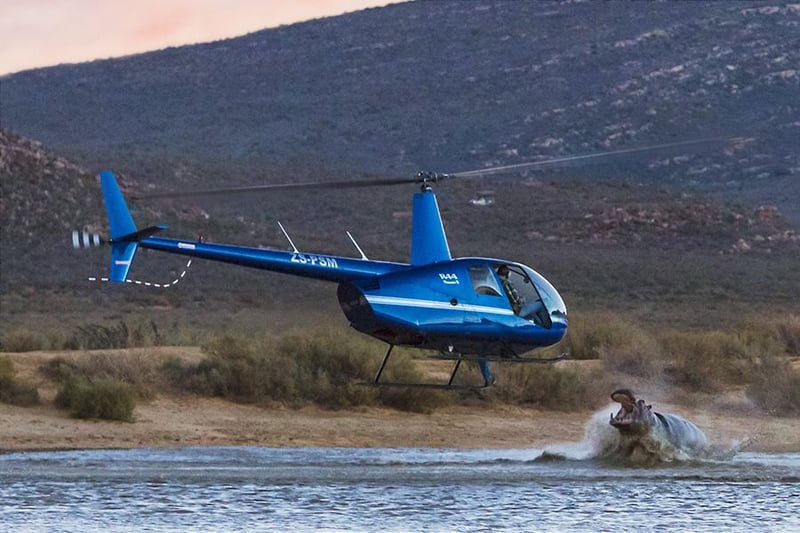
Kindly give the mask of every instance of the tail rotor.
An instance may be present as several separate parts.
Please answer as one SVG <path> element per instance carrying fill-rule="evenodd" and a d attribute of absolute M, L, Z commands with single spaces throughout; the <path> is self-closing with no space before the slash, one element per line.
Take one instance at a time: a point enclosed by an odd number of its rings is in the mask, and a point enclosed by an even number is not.
<path fill-rule="evenodd" d="M 85 249 L 103 246 L 109 243 L 98 234 L 76 229 L 72 231 L 72 244 L 74 249 Z"/>

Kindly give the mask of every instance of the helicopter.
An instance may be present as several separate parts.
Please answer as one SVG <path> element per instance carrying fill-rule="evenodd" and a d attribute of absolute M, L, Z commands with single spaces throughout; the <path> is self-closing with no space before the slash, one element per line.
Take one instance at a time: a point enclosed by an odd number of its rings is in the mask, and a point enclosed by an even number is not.
<path fill-rule="evenodd" d="M 636 152 L 654 150 L 719 140 L 703 139 L 636 148 L 548 159 L 451 174 L 424 172 L 409 178 L 259 185 L 185 192 L 169 192 L 139 196 L 134 199 L 195 196 L 306 189 L 368 187 L 388 185 L 416 184 L 420 189 L 413 194 L 410 261 L 406 263 L 368 259 L 353 237 L 347 233 L 359 253 L 359 258 L 301 252 L 281 226 L 292 250 L 278 250 L 207 242 L 203 239 L 176 239 L 157 237 L 168 226 L 154 225 L 139 229 L 134 222 L 113 172 L 106 170 L 99 173 L 110 232 L 110 240 L 84 233 L 83 242 L 89 247 L 108 243 L 111 248 L 109 282 L 125 283 L 136 252 L 142 248 L 337 283 L 337 298 L 342 311 L 354 329 L 389 345 L 372 384 L 380 386 L 413 386 L 452 389 L 457 372 L 464 361 L 478 362 L 486 388 L 495 384 L 488 362 L 545 363 L 562 360 L 567 354 L 544 358 L 532 356 L 530 352 L 557 344 L 565 337 L 568 326 L 567 308 L 557 289 L 543 276 L 531 267 L 518 262 L 488 257 L 452 258 L 433 185 L 443 180 L 515 172 L 535 167 Z M 398 383 L 381 380 L 394 346 L 407 346 L 436 352 L 435 358 L 454 362 L 447 382 L 442 384 Z M 80 238 L 73 231 L 73 242 Z"/>

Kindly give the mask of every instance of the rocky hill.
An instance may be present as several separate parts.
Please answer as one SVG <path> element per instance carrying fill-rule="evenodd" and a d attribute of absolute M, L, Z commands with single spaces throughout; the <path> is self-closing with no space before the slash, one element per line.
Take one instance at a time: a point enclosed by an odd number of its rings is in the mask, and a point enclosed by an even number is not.
<path fill-rule="evenodd" d="M 77 164 L 46 149 L 40 143 L 5 131 L 0 129 L 0 229 L 2 233 L 3 249 L 12 253 L 60 233 L 66 233 L 75 228 L 76 221 L 83 218 L 96 219 L 102 205 L 102 198 L 97 194 L 96 177 Z M 96 231 L 101 228 L 91 225 L 87 229 Z"/>
<path fill-rule="evenodd" d="M 638 3 L 475 1 L 444 0 L 399 4 L 253 33 L 244 37 L 108 60 L 33 70 L 0 77 L 0 126 L 11 132 L 0 135 L 2 287 L 69 287 L 104 268 L 104 255 L 68 255 L 69 231 L 75 227 L 102 228 L 104 218 L 94 174 L 103 167 L 118 171 L 127 190 L 141 192 L 251 183 L 410 175 L 421 169 L 452 171 L 720 135 L 753 137 L 735 149 L 685 149 L 474 181 L 442 184 L 437 188 L 454 254 L 507 257 L 537 266 L 578 305 L 629 307 L 639 301 L 693 301 L 701 308 L 712 296 L 724 307 L 756 299 L 796 308 L 797 227 L 800 223 L 800 110 L 796 102 L 800 89 L 800 6 L 785 2 L 670 2 Z M 352 229 L 371 258 L 407 259 L 409 189 L 215 200 L 132 203 L 140 224 L 168 223 L 172 235 L 208 234 L 213 240 L 282 247 L 286 244 L 274 221 L 283 220 L 302 248 L 328 253 L 354 254 L 343 232 Z M 220 289 L 223 298 L 236 275 L 247 295 L 256 282 L 268 295 L 287 278 L 206 267 L 206 281 L 169 302 L 174 306 Z M 494 206 L 469 205 L 481 190 L 492 190 Z M 297 289 L 313 300 L 316 287 Z"/>
<path fill-rule="evenodd" d="M 166 187 L 197 183 L 273 181 L 358 174 L 402 175 L 422 169 L 455 171 L 553 156 L 717 135 L 756 135 L 748 150 L 735 156 L 679 154 L 659 159 L 624 160 L 580 170 L 580 175 L 618 175 L 690 186 L 713 185 L 737 192 L 797 184 L 800 116 L 795 97 L 800 89 L 800 6 L 788 2 L 639 3 L 451 1 L 400 4 L 253 33 L 244 37 L 109 60 L 28 71 L 2 78 L 2 126 L 42 141 L 92 169 L 108 165 L 128 172 L 143 186 Z"/>

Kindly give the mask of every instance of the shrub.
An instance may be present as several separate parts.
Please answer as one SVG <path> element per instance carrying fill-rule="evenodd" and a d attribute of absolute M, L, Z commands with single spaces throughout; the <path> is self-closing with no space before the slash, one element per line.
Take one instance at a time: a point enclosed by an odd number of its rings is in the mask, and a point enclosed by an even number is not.
<path fill-rule="evenodd" d="M 330 330 L 326 330 L 307 337 L 290 335 L 277 340 L 267 338 L 249 339 L 227 335 L 212 338 L 203 347 L 206 357 L 197 364 L 187 363 L 175 358 L 167 360 L 161 368 L 170 383 L 178 389 L 203 395 L 212 395 L 247 403 L 274 401 L 297 406 L 311 402 L 332 409 L 381 404 L 399 409 L 424 412 L 443 404 L 446 397 L 436 391 L 414 390 L 406 388 L 380 389 L 364 385 L 371 382 L 377 370 L 379 361 L 375 354 L 374 343 Z M 413 360 L 402 354 L 395 354 L 384 374 L 386 381 L 420 382 L 421 376 L 415 370 Z"/>
<path fill-rule="evenodd" d="M 377 389 L 378 399 L 381 405 L 404 411 L 420 413 L 429 413 L 452 402 L 453 398 L 452 394 L 441 390 L 418 387 L 384 386 Z M 396 348 L 381 378 L 381 382 L 392 383 L 406 383 L 417 384 L 424 382 L 424 376 L 418 369 L 413 358 L 408 354 Z M 379 365 L 376 365 L 375 369 L 370 375 L 371 382 Z M 464 372 L 463 365 L 459 372 Z"/>
<path fill-rule="evenodd" d="M 25 407 L 38 404 L 40 400 L 38 390 L 35 386 L 20 382 L 16 378 L 12 362 L 7 356 L 0 359 L 0 401 L 4 403 Z"/>
<path fill-rule="evenodd" d="M 61 343 L 63 349 L 80 350 L 115 349 L 133 347 L 155 346 L 164 344 L 165 340 L 154 321 L 150 320 L 141 322 L 131 327 L 124 320 L 112 325 L 107 325 L 91 323 L 77 326 L 69 337 Z"/>
<path fill-rule="evenodd" d="M 790 332 L 790 321 L 772 318 L 768 319 L 758 318 L 759 319 L 745 321 L 736 325 L 733 332 L 733 336 L 742 347 L 741 351 L 751 357 L 757 357 L 764 353 L 781 354 L 788 352 L 788 344 Z"/>
<path fill-rule="evenodd" d="M 43 350 L 43 343 L 41 339 L 34 335 L 31 331 L 24 329 L 18 329 L 8 334 L 0 343 L 1 350 L 8 352 L 25 352 Z"/>
<path fill-rule="evenodd" d="M 778 333 L 785 345 L 787 353 L 791 355 L 800 356 L 800 315 L 789 315 L 778 320 L 776 326 Z"/>
<path fill-rule="evenodd" d="M 77 375 L 82 376 L 90 380 L 105 379 L 125 383 L 139 398 L 149 398 L 153 396 L 161 380 L 161 375 L 157 370 L 157 366 L 152 355 L 141 351 L 114 353 L 93 353 L 73 365 L 74 371 Z"/>
<path fill-rule="evenodd" d="M 662 372 L 664 364 L 662 347 L 656 339 L 639 328 L 635 328 L 629 332 L 627 342 L 623 344 L 600 346 L 597 350 L 604 365 L 607 369 L 623 372 L 630 375 L 651 380 L 659 377 Z"/>
<path fill-rule="evenodd" d="M 98 324 L 85 324 L 76 328 L 67 344 L 68 348 L 75 349 L 93 350 L 98 349 L 112 349 L 125 348 L 129 346 L 129 330 L 125 322 L 121 321 L 113 326 L 106 326 Z"/>
<path fill-rule="evenodd" d="M 660 340 L 670 358 L 664 371 L 671 381 L 675 384 L 706 392 L 716 392 L 726 385 L 749 384 L 754 378 L 754 372 L 759 372 L 761 367 L 759 361 L 772 358 L 773 354 L 784 354 L 785 348 L 774 328 L 752 323 L 740 324 L 732 333 L 718 331 L 702 332 L 683 332 L 667 334 Z"/>
<path fill-rule="evenodd" d="M 188 373 L 190 391 L 222 397 L 242 402 L 257 402 L 272 400 L 292 402 L 296 400 L 295 388 L 296 384 L 295 364 L 271 350 L 267 350 L 256 340 L 225 335 L 213 338 L 203 347 L 206 357 L 193 368 L 188 367 L 183 370 Z"/>
<path fill-rule="evenodd" d="M 639 337 L 646 335 L 638 326 L 624 321 L 616 315 L 607 313 L 575 313 L 570 318 L 570 326 L 565 341 L 571 359 L 599 359 L 602 348 L 613 348 L 630 345 Z"/>
<path fill-rule="evenodd" d="M 53 381 L 60 382 L 78 371 L 78 366 L 73 362 L 68 360 L 60 356 L 58 356 L 48 360 L 39 367 L 39 372 L 47 378 Z"/>
<path fill-rule="evenodd" d="M 68 360 L 60 356 L 50 359 L 39 367 L 39 372 L 49 379 L 58 383 L 62 383 L 69 378 L 78 378 L 89 381 L 106 380 L 118 381 L 127 385 L 139 398 L 150 398 L 155 394 L 155 390 L 162 384 L 162 375 L 157 371 L 157 367 L 153 357 L 146 353 L 139 352 L 129 353 L 106 353 L 100 352 L 91 354 L 87 357 L 74 360 Z"/>
<path fill-rule="evenodd" d="M 329 331 L 310 337 L 286 337 L 277 345 L 277 352 L 286 362 L 293 361 L 297 398 L 307 401 L 311 401 L 330 408 L 344 408 L 353 406 L 374 404 L 376 399 L 373 391 L 363 385 L 373 373 L 376 363 L 374 355 L 370 355 L 366 345 L 342 334 L 336 334 Z"/>
<path fill-rule="evenodd" d="M 784 416 L 800 414 L 800 375 L 793 370 L 788 359 L 781 356 L 768 356 L 759 360 L 753 369 L 746 391 L 749 398 L 757 405 L 770 414 Z"/>
<path fill-rule="evenodd" d="M 745 381 L 744 371 L 747 366 L 744 345 L 733 335 L 715 331 L 711 332 L 688 332 L 672 333 L 665 336 L 662 342 L 668 354 L 669 359 L 664 373 L 673 384 L 686 386 L 692 390 L 707 392 L 715 392 L 720 390 L 723 384 L 737 381 L 741 383 Z"/>
<path fill-rule="evenodd" d="M 500 390 L 501 398 L 508 402 L 534 405 L 544 408 L 563 410 L 594 407 L 598 399 L 606 396 L 610 387 L 602 369 L 579 370 L 568 364 L 559 363 L 557 364 L 518 364 L 504 372 L 502 377 L 504 385 Z"/>
<path fill-rule="evenodd" d="M 121 382 L 110 379 L 101 379 L 94 381 L 72 376 L 65 379 L 58 391 L 55 402 L 58 407 L 69 409 L 72 417 L 84 419 L 99 419 L 132 422 L 135 403 L 133 392 L 129 386 Z"/>

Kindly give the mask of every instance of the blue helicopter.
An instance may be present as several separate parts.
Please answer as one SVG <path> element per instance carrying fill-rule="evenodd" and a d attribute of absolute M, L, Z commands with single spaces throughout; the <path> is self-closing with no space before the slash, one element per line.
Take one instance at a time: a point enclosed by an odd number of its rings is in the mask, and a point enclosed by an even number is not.
<path fill-rule="evenodd" d="M 406 346 L 434 350 L 444 359 L 454 360 L 454 366 L 445 387 L 450 387 L 463 360 L 479 360 L 486 386 L 495 382 L 488 366 L 489 360 L 548 361 L 552 359 L 533 359 L 522 355 L 534 349 L 554 345 L 562 339 L 567 329 L 567 311 L 563 300 L 552 284 L 530 267 L 515 262 L 486 258 L 452 258 L 436 199 L 429 183 L 444 176 L 425 174 L 413 180 L 421 182 L 421 190 L 413 195 L 411 259 L 409 263 L 368 260 L 358 246 L 361 257 L 356 258 L 300 252 L 289 239 L 292 251 L 284 251 L 187 240 L 156 237 L 167 226 L 151 226 L 140 230 L 135 225 L 112 171 L 102 171 L 100 177 L 110 229 L 111 260 L 109 282 L 125 282 L 137 249 L 144 248 L 338 283 L 337 297 L 342 310 L 354 329 L 385 342 L 390 345 L 373 383 L 380 385 L 399 385 L 380 381 L 394 346 Z M 327 182 L 325 186 L 363 186 L 369 182 Z M 300 188 L 311 184 L 295 184 L 278 188 Z M 203 191 L 208 195 L 221 191 Z"/>
<path fill-rule="evenodd" d="M 421 173 L 412 178 L 279 184 L 148 195 L 136 198 L 189 196 L 319 188 L 368 187 L 379 185 L 417 184 L 421 189 L 413 195 L 411 252 L 410 263 L 369 260 L 353 238 L 361 257 L 356 258 L 300 252 L 284 231 L 292 250 L 284 251 L 205 242 L 201 239 L 171 239 L 154 236 L 167 227 L 160 225 L 137 229 L 113 173 L 105 170 L 99 175 L 109 222 L 111 254 L 109 282 L 125 282 L 137 249 L 143 248 L 338 283 L 337 297 L 342 310 L 354 329 L 389 344 L 373 384 L 454 388 L 454 379 L 462 361 L 477 361 L 487 387 L 495 383 L 489 367 L 489 361 L 544 363 L 562 359 L 566 355 L 545 358 L 533 357 L 528 352 L 557 344 L 564 338 L 568 326 L 567 311 L 564 301 L 552 284 L 532 268 L 517 262 L 485 257 L 452 258 L 432 183 L 448 178 L 463 178 L 518 171 L 534 167 L 599 157 L 699 143 L 708 139 L 543 160 L 452 174 Z M 438 358 L 455 361 L 447 384 L 428 384 L 392 383 L 380 380 L 395 346 L 408 346 L 436 351 Z M 84 240 L 91 245 L 106 243 L 101 238 L 84 235 Z"/>

